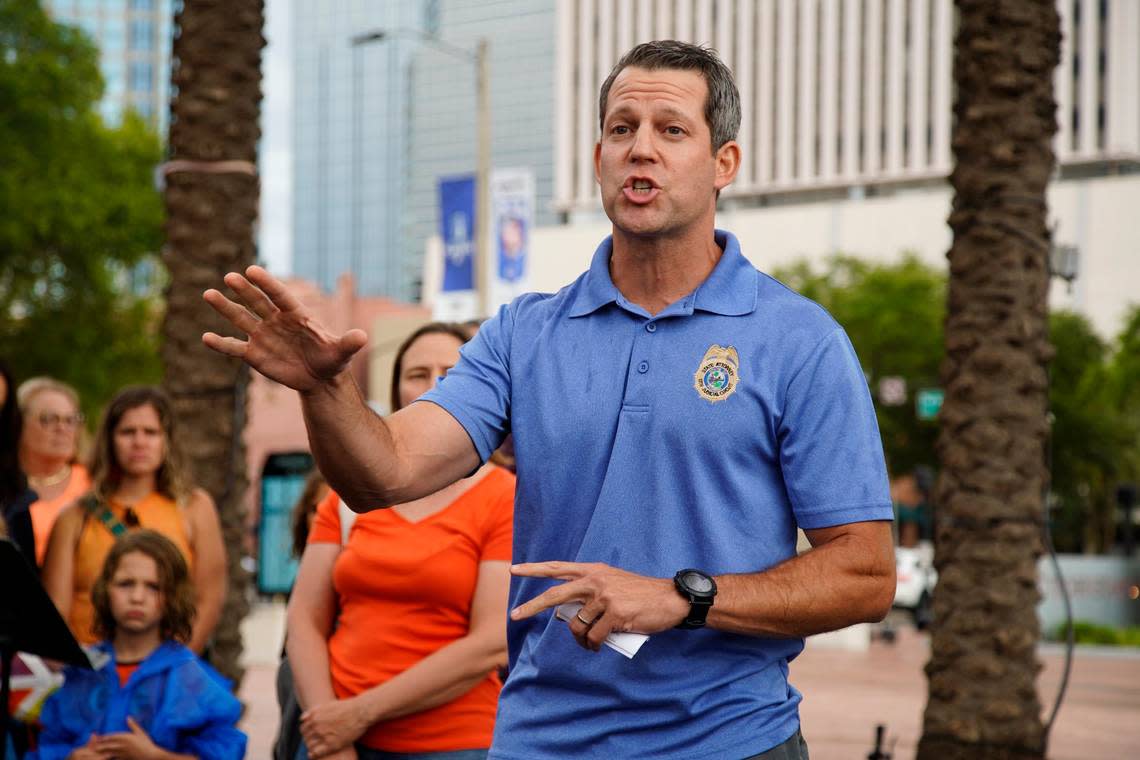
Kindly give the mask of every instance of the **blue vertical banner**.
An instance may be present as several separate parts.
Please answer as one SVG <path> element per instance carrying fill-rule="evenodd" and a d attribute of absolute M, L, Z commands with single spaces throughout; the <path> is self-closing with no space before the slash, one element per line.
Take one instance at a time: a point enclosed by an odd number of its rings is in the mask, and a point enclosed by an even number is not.
<path fill-rule="evenodd" d="M 474 266 L 475 236 L 479 231 L 476 221 L 476 184 L 474 175 L 439 180 L 440 233 L 443 245 L 443 265 L 442 292 L 475 291 L 475 270 Z"/>

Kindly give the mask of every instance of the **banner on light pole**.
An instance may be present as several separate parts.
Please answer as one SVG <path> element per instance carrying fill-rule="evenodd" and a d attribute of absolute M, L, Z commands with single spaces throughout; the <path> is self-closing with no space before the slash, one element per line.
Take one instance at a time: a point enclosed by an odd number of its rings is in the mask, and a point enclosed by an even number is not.
<path fill-rule="evenodd" d="M 476 183 L 474 175 L 441 179 L 438 184 L 438 190 L 443 261 L 440 291 L 433 308 L 434 319 L 460 321 L 474 317 L 477 306 L 475 254 L 476 238 L 481 226 L 476 223 Z"/>
<path fill-rule="evenodd" d="M 530 243 L 534 224 L 535 180 L 533 171 L 528 168 L 495 169 L 491 174 L 490 187 L 492 218 L 490 228 L 494 235 L 490 249 L 495 257 L 494 265 L 490 269 L 490 306 L 492 313 L 501 305 L 529 290 L 529 281 L 531 248 Z"/>

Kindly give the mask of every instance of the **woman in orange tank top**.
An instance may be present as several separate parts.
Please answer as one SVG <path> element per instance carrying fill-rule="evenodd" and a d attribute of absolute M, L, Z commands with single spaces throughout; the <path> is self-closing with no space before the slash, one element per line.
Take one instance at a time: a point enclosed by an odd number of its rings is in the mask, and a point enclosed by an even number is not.
<path fill-rule="evenodd" d="M 226 560 L 218 517 L 210 495 L 188 483 L 179 450 L 170 401 L 160 389 L 148 386 L 124 388 L 109 403 L 100 426 L 91 468 L 93 485 L 91 492 L 63 509 L 52 530 L 43 572 L 44 586 L 81 644 L 97 641 L 93 628 L 94 612 L 89 593 L 117 536 L 138 527 L 155 530 L 173 541 L 186 558 L 195 585 L 197 613 L 188 647 L 199 654 L 208 642 L 219 619 L 226 588 Z"/>

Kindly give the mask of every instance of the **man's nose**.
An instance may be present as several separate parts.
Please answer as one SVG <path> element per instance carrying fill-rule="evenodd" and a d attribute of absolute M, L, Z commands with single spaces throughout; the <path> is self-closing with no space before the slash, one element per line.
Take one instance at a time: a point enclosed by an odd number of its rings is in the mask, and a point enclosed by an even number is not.
<path fill-rule="evenodd" d="M 656 149 L 653 130 L 649 125 L 639 127 L 636 131 L 630 153 L 631 160 L 638 161 L 655 160 L 656 154 Z"/>

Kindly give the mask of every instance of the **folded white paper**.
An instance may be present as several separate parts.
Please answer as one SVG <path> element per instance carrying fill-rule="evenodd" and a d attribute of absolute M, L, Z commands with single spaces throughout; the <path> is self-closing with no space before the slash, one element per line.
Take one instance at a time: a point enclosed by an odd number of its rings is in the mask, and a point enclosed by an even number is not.
<path fill-rule="evenodd" d="M 631 659 L 648 639 L 648 635 L 638 633 L 622 632 L 610 632 L 604 641 L 608 647 Z M 569 602 L 558 606 L 555 610 L 555 614 L 558 619 L 568 622 L 574 618 L 583 606 L 581 602 Z"/>

